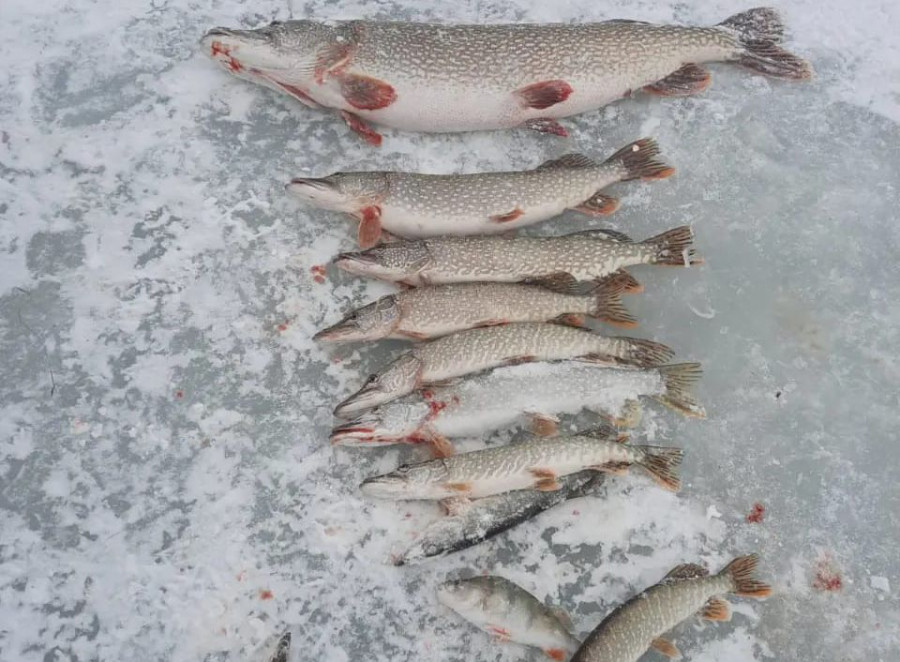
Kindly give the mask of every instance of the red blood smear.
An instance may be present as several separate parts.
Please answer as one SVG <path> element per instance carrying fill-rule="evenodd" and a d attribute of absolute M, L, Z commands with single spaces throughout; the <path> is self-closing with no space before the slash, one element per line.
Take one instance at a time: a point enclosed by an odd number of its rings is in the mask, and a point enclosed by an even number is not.
<path fill-rule="evenodd" d="M 178 399 L 182 399 L 184 396 L 184 392 L 181 390 L 176 390 L 175 395 L 176 398 Z"/>
<path fill-rule="evenodd" d="M 750 512 L 746 518 L 747 522 L 752 523 L 761 523 L 763 520 L 765 512 L 765 507 L 761 503 L 757 502 L 758 503 L 754 503 Z"/>
<path fill-rule="evenodd" d="M 313 265 L 310 269 L 310 271 L 314 274 L 325 274 L 326 272 L 326 268 L 322 265 Z"/>
<path fill-rule="evenodd" d="M 821 591 L 834 592 L 842 590 L 842 578 L 839 571 L 833 564 L 830 557 L 826 556 L 818 561 L 814 579 L 812 583 L 813 588 Z"/>
<path fill-rule="evenodd" d="M 274 594 L 269 589 L 263 589 L 265 590 L 260 590 L 259 595 L 260 600 L 270 600 L 274 598 Z"/>
<path fill-rule="evenodd" d="M 287 330 L 288 326 L 286 323 L 280 323 L 276 327 L 279 332 L 283 332 Z"/>
<path fill-rule="evenodd" d="M 326 280 L 324 276 L 320 275 L 316 275 L 313 279 L 316 283 L 321 284 L 325 283 Z"/>
<path fill-rule="evenodd" d="M 578 510 L 573 510 L 572 513 L 575 517 L 576 516 L 580 515 L 580 511 Z"/>

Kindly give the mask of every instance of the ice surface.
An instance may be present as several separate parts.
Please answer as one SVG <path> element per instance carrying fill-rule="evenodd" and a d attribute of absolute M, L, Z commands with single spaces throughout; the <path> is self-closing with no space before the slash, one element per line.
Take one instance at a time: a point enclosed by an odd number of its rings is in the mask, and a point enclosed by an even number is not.
<path fill-rule="evenodd" d="M 739 603 L 732 623 L 681 626 L 672 637 L 690 660 L 897 660 L 900 641 L 898 550 L 900 546 L 897 433 L 900 368 L 900 209 L 898 4 L 873 0 L 783 3 L 794 50 L 813 59 L 818 75 L 810 84 L 780 83 L 726 65 L 714 66 L 714 85 L 703 96 L 681 100 L 638 97 L 566 122 L 570 140 L 517 132 L 427 137 L 388 131 L 380 152 L 357 140 L 334 116 L 302 108 L 288 98 L 229 77 L 195 49 L 198 37 L 211 25 L 253 25 L 293 17 L 521 21 L 621 18 L 712 24 L 751 5 L 745 2 L 485 1 L 445 3 L 164 0 L 4 0 L 0 9 L 0 407 L 0 660 L 244 660 L 269 635 L 294 626 L 295 643 L 309 660 L 517 660 L 540 653 L 495 644 L 435 603 L 433 588 L 448 575 L 487 571 L 505 575 L 570 611 L 580 633 L 587 633 L 611 607 L 685 560 L 719 566 L 738 553 L 759 550 L 778 593 L 766 603 Z M 642 426 L 651 439 L 686 446 L 685 490 L 676 497 L 628 477 L 609 480 L 606 497 L 573 501 L 476 549 L 419 567 L 392 568 L 385 561 L 437 512 L 426 507 L 365 503 L 354 489 L 362 477 L 391 469 L 409 450 L 332 449 L 325 444 L 333 404 L 401 347 L 397 342 L 328 353 L 308 340 L 315 329 L 388 289 L 331 271 L 327 283 L 316 283 L 310 268 L 353 246 L 351 224 L 335 214 L 298 209 L 281 191 L 289 177 L 349 168 L 407 168 L 443 172 L 528 166 L 575 149 L 600 157 L 645 134 L 655 135 L 679 174 L 664 182 L 625 185 L 614 226 L 639 238 L 690 221 L 708 265 L 694 270 L 644 269 L 638 275 L 648 291 L 628 300 L 647 334 L 704 363 L 707 374 L 699 390 L 710 420 L 686 421 L 652 406 Z M 569 232 L 589 222 L 572 214 L 535 232 Z M 745 519 L 757 502 L 765 509 L 758 524 Z"/>

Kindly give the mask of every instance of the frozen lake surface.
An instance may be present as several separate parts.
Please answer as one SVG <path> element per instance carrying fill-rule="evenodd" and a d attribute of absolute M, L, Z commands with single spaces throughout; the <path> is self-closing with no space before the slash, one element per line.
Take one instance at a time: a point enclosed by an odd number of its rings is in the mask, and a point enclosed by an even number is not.
<path fill-rule="evenodd" d="M 246 660 L 268 636 L 296 626 L 295 642 L 307 660 L 538 660 L 541 652 L 494 643 L 435 602 L 433 587 L 449 575 L 499 573 L 569 611 L 583 636 L 614 606 L 684 561 L 719 567 L 736 555 L 758 550 L 776 594 L 764 603 L 736 600 L 731 623 L 682 625 L 671 636 L 686 658 L 697 662 L 766 660 L 893 661 L 900 651 L 900 496 L 897 428 L 900 384 L 900 53 L 897 46 L 898 4 L 875 2 L 780 2 L 791 31 L 787 48 L 811 59 L 818 75 L 808 84 L 781 83 L 732 66 L 713 65 L 713 86 L 702 96 L 679 100 L 640 96 L 568 121 L 569 140 L 522 131 L 442 136 L 387 131 L 380 151 L 363 144 L 333 115 L 302 108 L 288 98 L 228 76 L 195 47 L 211 25 L 256 26 L 274 19 L 367 17 L 449 21 L 577 21 L 625 18 L 710 25 L 752 5 L 732 0 L 711 3 L 494 0 L 442 3 L 185 0 L 4 0 L 0 9 L 0 503 L 0 657 L 4 662 L 114 660 Z M 333 449 L 327 444 L 331 407 L 403 346 L 399 342 L 326 351 L 309 340 L 316 329 L 390 288 L 330 270 L 322 283 L 311 269 L 354 245 L 355 227 L 338 214 L 300 209 L 281 189 L 290 176 L 375 167 L 446 172 L 528 167 L 575 149 L 599 158 L 644 135 L 656 137 L 677 174 L 666 181 L 619 186 L 623 204 L 610 225 L 639 238 L 691 222 L 707 264 L 699 269 L 636 269 L 646 293 L 627 299 L 644 335 L 665 342 L 706 369 L 699 391 L 710 419 L 692 422 L 649 404 L 637 437 L 686 447 L 683 491 L 672 496 L 637 478 L 608 479 L 604 495 L 570 502 L 478 548 L 421 566 L 394 568 L 387 562 L 438 510 L 361 500 L 358 482 L 422 451 Z M 530 231 L 556 234 L 597 223 L 571 213 Z M 747 521 L 757 503 L 764 509 L 759 522 Z"/>

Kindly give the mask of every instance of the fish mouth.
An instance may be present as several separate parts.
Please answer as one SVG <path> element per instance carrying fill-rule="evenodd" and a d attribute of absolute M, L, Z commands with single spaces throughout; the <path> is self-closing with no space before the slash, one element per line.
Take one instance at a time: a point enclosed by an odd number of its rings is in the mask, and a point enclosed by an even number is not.
<path fill-rule="evenodd" d="M 390 394 L 385 391 L 376 375 L 372 375 L 362 387 L 355 393 L 337 405 L 334 411 L 334 415 L 341 418 L 348 418 L 348 415 L 371 409 L 390 400 L 391 398 Z"/>
<path fill-rule="evenodd" d="M 361 275 L 368 275 L 374 268 L 379 266 L 375 256 L 365 251 L 360 252 L 347 252 L 338 254 L 334 259 L 333 262 L 337 267 L 352 274 Z"/>
<path fill-rule="evenodd" d="M 394 499 L 405 491 L 406 483 L 403 479 L 393 474 L 386 474 L 365 479 L 359 486 L 360 492 L 365 496 L 373 498 Z"/>
<path fill-rule="evenodd" d="M 357 325 L 352 321 L 343 321 L 321 330 L 313 335 L 312 339 L 316 342 L 334 343 L 354 341 L 355 340 L 364 340 Z"/>
<path fill-rule="evenodd" d="M 319 191 L 327 191 L 332 190 L 335 186 L 323 178 L 293 178 L 285 187 L 288 192 L 295 195 L 302 195 L 302 191 L 306 189 L 313 189 Z"/>
<path fill-rule="evenodd" d="M 286 61 L 275 50 L 267 33 L 260 30 L 244 30 L 221 27 L 214 27 L 206 32 L 199 41 L 201 48 L 214 60 L 218 62 L 234 74 L 244 77 L 260 77 L 266 72 L 275 72 L 287 67 Z"/>

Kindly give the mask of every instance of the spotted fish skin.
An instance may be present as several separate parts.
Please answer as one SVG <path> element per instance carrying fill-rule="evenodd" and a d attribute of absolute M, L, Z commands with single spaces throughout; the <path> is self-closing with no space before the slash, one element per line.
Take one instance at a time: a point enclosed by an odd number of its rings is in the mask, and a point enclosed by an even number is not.
<path fill-rule="evenodd" d="M 711 575 L 701 566 L 689 564 L 676 568 L 659 583 L 649 588 L 615 609 L 595 628 L 572 658 L 572 662 L 635 662 L 653 646 L 657 646 L 658 638 L 681 622 L 697 614 L 713 620 L 726 620 L 730 617 L 727 605 L 716 598 L 731 593 L 747 597 L 764 598 L 771 593 L 770 587 L 754 579 L 751 575 L 759 560 L 756 555 L 736 558 L 718 574 Z M 714 612 L 703 612 L 712 600 L 716 600 Z"/>
<path fill-rule="evenodd" d="M 714 27 L 658 25 L 634 21 L 610 21 L 599 23 L 492 25 L 453 25 L 361 21 L 339 22 L 289 21 L 254 30 L 213 29 L 200 41 L 207 53 L 234 74 L 289 93 L 306 104 L 340 110 L 353 128 L 365 134 L 367 130 L 352 120 L 367 121 L 407 130 L 433 132 L 509 128 L 569 116 L 600 107 L 643 87 L 657 84 L 657 93 L 692 93 L 705 87 L 703 75 L 694 75 L 694 84 L 659 87 L 659 83 L 688 64 L 722 61 L 739 63 L 766 74 L 784 78 L 807 78 L 811 73 L 808 64 L 775 46 L 782 38 L 783 25 L 774 10 L 761 8 L 739 14 Z M 370 130 L 367 140 L 377 141 Z"/>

